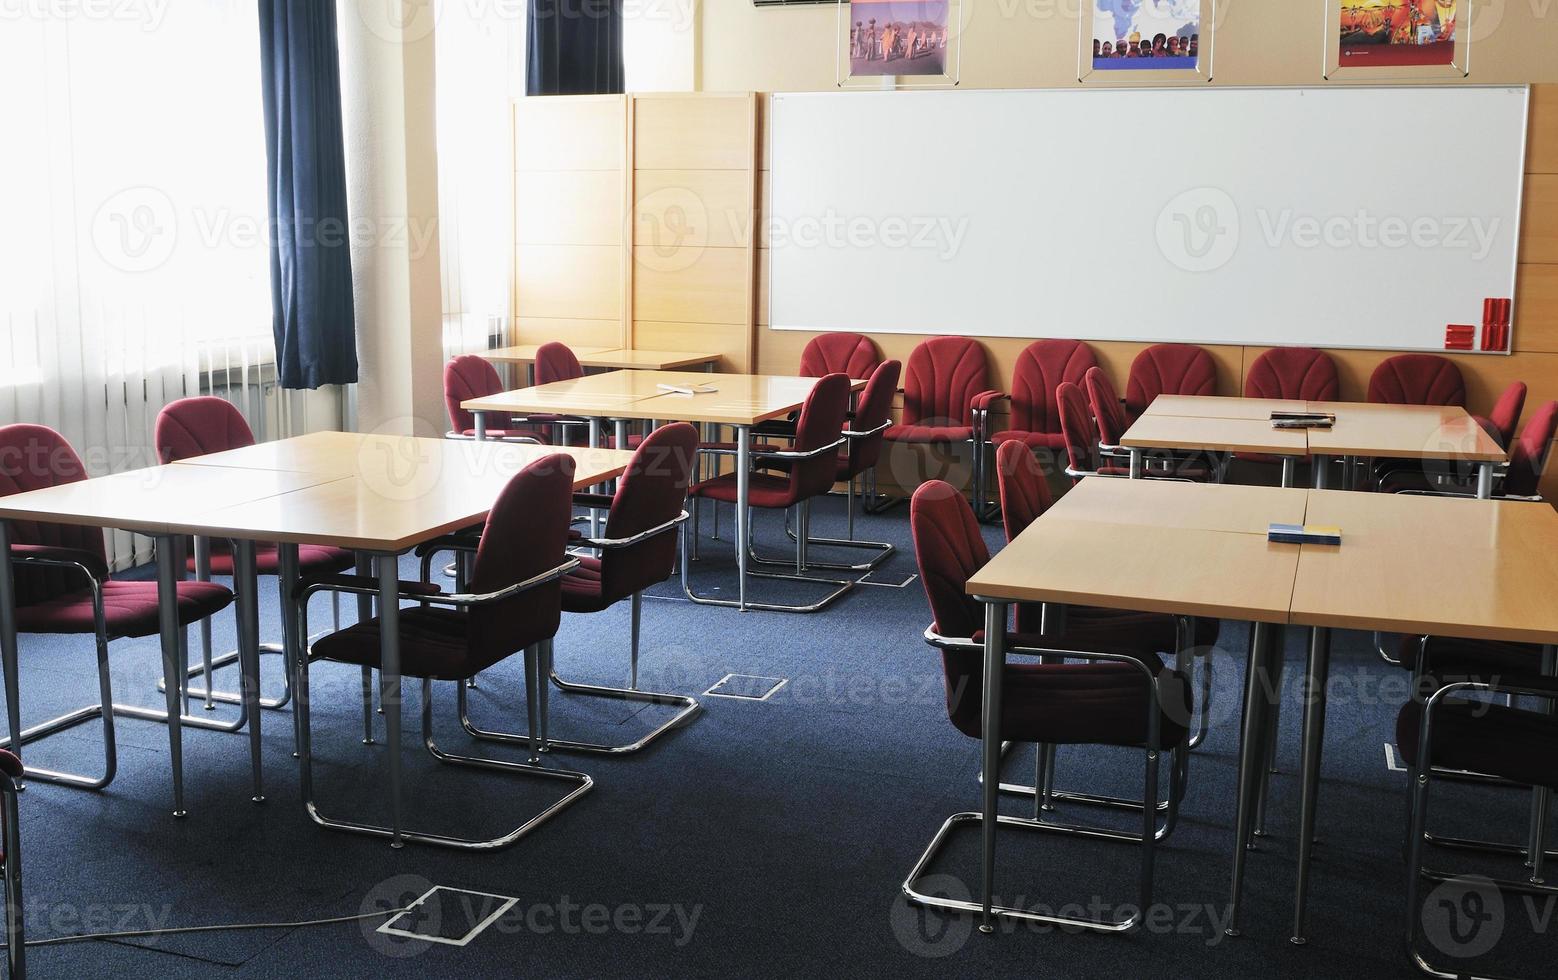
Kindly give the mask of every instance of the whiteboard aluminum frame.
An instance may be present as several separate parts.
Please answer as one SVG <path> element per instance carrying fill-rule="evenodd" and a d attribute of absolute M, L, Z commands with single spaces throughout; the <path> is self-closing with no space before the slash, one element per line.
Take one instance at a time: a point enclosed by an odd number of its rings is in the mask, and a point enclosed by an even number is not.
<path fill-rule="evenodd" d="M 843 90 L 881 91 L 886 90 L 947 89 L 959 87 L 961 78 L 962 37 L 967 25 L 964 19 L 965 0 L 948 0 L 948 70 L 938 75 L 851 75 L 850 70 L 850 58 L 845 50 L 849 33 L 848 9 L 851 0 L 838 0 L 836 7 L 837 13 L 835 66 L 836 88 Z M 901 79 L 917 80 L 906 82 Z"/>
<path fill-rule="evenodd" d="M 1520 245 L 1525 213 L 1526 174 L 1524 167 L 1525 153 L 1521 153 L 1514 222 L 1515 260 L 1509 287 L 1512 310 L 1507 349 L 1501 350 L 1483 350 L 1480 333 L 1476 337 L 1478 346 L 1470 350 L 1447 350 L 1441 347 L 1389 347 L 1378 345 L 1327 343 L 1323 345 L 1326 350 L 1351 351 L 1423 352 L 1456 355 L 1492 355 L 1513 356 L 1517 351 L 1515 340 L 1518 324 L 1520 267 L 1522 263 Z M 763 277 L 766 287 L 766 326 L 769 331 L 824 333 L 840 332 L 832 327 L 776 324 L 773 314 L 774 299 L 778 292 L 773 273 L 774 248 L 765 246 Z M 1529 150 L 1530 141 L 1531 83 L 1486 83 L 1458 87 L 1518 90 L 1522 92 L 1525 109 L 1521 135 L 1523 144 Z M 1298 339 L 1237 342 L 1222 340 L 1182 341 L 1212 346 L 1299 347 L 1315 346 L 1308 340 Z M 810 97 L 827 93 L 770 93 L 764 109 L 768 123 L 765 129 L 765 155 L 770 153 L 775 131 L 773 101 L 787 96 Z M 1100 343 L 1162 343 L 1161 338 L 1132 335 L 1091 339 Z M 1296 84 L 1281 86 L 1219 86 L 1218 90 L 1290 90 L 1316 87 L 1311 85 Z M 932 331 L 900 330 L 865 330 L 871 335 L 931 337 L 937 334 Z M 993 339 L 1045 339 L 1046 335 L 1036 333 L 1031 337 L 971 334 L 965 336 Z M 1383 81 L 1376 85 L 1347 85 L 1361 90 L 1397 88 Z M 1004 90 L 1016 92 L 1075 91 L 1062 88 Z M 771 210 L 765 207 L 762 217 L 763 226 L 772 219 Z M 771 197 L 775 177 L 770 174 L 769 193 Z M 1165 89 L 1182 89 L 1186 86 L 1160 86 Z M 1140 90 L 1143 86 L 1129 86 L 1133 90 Z"/>
<path fill-rule="evenodd" d="M 1324 21 L 1322 26 L 1323 38 L 1322 79 L 1327 81 L 1365 79 L 1381 82 L 1409 80 L 1443 80 L 1469 77 L 1471 72 L 1470 60 L 1475 3 L 1471 0 L 1457 0 L 1457 33 L 1450 65 L 1384 66 L 1377 68 L 1362 66 L 1345 67 L 1340 64 L 1340 11 L 1346 0 L 1326 0 Z"/>
<path fill-rule="evenodd" d="M 1171 87 L 1164 83 L 1208 83 L 1213 82 L 1216 29 L 1219 15 L 1218 0 L 1201 0 L 1199 59 L 1194 69 L 1145 69 L 1110 71 L 1093 68 L 1092 43 L 1097 13 L 1097 0 L 1079 0 L 1083 5 L 1079 12 L 1077 81 L 1086 85 L 1096 75 L 1096 82 L 1108 81 L 1111 87 L 1131 88 L 1146 87 Z"/>

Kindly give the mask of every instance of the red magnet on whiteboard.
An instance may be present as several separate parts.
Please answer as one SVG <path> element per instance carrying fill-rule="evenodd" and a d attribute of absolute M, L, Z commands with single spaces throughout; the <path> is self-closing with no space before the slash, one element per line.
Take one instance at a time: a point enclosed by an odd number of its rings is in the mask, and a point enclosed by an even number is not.
<path fill-rule="evenodd" d="M 1463 325 L 1451 324 L 1447 325 L 1444 345 L 1446 350 L 1473 350 L 1475 338 L 1475 327 L 1471 325 Z"/>

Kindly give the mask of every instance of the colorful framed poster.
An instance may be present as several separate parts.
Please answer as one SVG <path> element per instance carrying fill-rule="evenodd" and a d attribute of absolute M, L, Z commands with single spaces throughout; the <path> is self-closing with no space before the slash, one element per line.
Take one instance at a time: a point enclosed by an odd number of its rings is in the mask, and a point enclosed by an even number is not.
<path fill-rule="evenodd" d="M 1464 77 L 1470 73 L 1468 60 L 1473 2 L 1469 0 L 1327 0 L 1324 78 L 1342 72 L 1366 74 L 1376 77 Z"/>
<path fill-rule="evenodd" d="M 962 0 L 839 0 L 838 83 L 842 88 L 852 81 L 855 87 L 940 87 L 957 84 L 960 69 Z"/>
<path fill-rule="evenodd" d="M 1079 42 L 1078 80 L 1107 80 L 1112 83 L 1141 81 L 1159 84 L 1166 80 L 1211 81 L 1212 43 L 1217 14 L 1216 0 L 1083 0 Z"/>

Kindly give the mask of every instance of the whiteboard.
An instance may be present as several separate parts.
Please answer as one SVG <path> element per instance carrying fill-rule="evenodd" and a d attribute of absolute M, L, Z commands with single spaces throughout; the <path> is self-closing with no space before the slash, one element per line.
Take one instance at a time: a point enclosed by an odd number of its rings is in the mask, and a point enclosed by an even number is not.
<path fill-rule="evenodd" d="M 1514 298 L 1525 152 L 1527 87 L 1415 87 L 961 91 L 773 95 L 770 109 L 770 323 L 776 329 L 1443 350 L 1447 324 L 1472 324 L 1480 343 L 1485 298 Z"/>

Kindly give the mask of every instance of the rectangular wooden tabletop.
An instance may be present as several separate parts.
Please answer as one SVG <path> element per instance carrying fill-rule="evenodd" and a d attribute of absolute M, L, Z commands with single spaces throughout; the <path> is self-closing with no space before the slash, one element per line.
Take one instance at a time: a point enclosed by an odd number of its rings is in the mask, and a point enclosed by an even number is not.
<path fill-rule="evenodd" d="M 224 503 L 250 502 L 275 497 L 338 479 L 332 474 L 173 464 L 126 472 L 0 497 L 0 519 L 125 529 L 150 534 L 174 533 L 186 530 L 200 513 Z"/>
<path fill-rule="evenodd" d="M 1287 622 L 1300 546 L 1271 543 L 1261 534 L 1159 526 L 1113 524 L 1056 519 L 1047 516 L 1031 525 L 968 581 L 968 594 L 1014 601 L 1046 602 L 1277 623 Z"/>
<path fill-rule="evenodd" d="M 749 426 L 799 409 L 818 379 L 781 376 L 620 370 L 578 379 L 510 391 L 461 403 L 466 410 L 512 414 L 559 413 L 606 418 L 674 420 Z M 660 390 L 659 385 L 708 386 L 714 390 L 689 396 Z M 865 381 L 851 381 L 853 391 L 864 387 Z"/>
<path fill-rule="evenodd" d="M 1554 602 L 1554 584 L 1558 582 L 1558 514 L 1548 504 L 1311 490 L 1308 522 L 1339 525 L 1343 536 L 1341 546 L 1303 545 L 1293 596 L 1292 622 L 1300 625 L 1558 644 L 1558 602 Z"/>
<path fill-rule="evenodd" d="M 1335 424 L 1330 429 L 1307 429 L 1310 451 L 1315 454 L 1423 459 L 1454 459 L 1475 462 L 1503 462 L 1507 455 L 1477 421 L 1460 409 L 1431 409 L 1426 411 L 1354 410 L 1338 410 Z"/>
<path fill-rule="evenodd" d="M 581 490 L 621 475 L 633 456 L 628 451 L 386 436 L 367 438 L 354 475 L 290 493 L 209 510 L 195 517 L 206 534 L 306 544 L 329 544 L 360 550 L 398 552 L 440 535 L 481 522 L 514 473 L 549 455 L 562 454 L 575 459 L 574 490 Z"/>
<path fill-rule="evenodd" d="M 1308 455 L 1308 438 L 1304 429 L 1275 429 L 1267 418 L 1190 417 L 1146 414 L 1137 419 L 1122 437 L 1121 444 L 1125 448 L 1228 452 L 1264 453 L 1299 457 Z"/>
<path fill-rule="evenodd" d="M 717 361 L 721 355 L 710 353 L 620 349 L 613 349 L 578 356 L 583 367 L 647 370 L 672 370 L 707 364 Z"/>
<path fill-rule="evenodd" d="M 507 363 L 526 364 L 535 362 L 538 351 L 542 345 L 534 344 L 524 344 L 488 350 L 479 352 L 479 356 L 496 363 Z M 612 350 L 612 348 L 596 346 L 575 346 L 569 345 L 574 355 L 582 360 L 585 356 L 592 355 Z"/>
<path fill-rule="evenodd" d="M 1099 522 L 1135 526 L 1155 525 L 1204 530 L 1233 531 L 1264 535 L 1271 523 L 1304 523 L 1309 492 L 1303 489 L 1240 485 L 1098 478 L 1087 478 L 1066 492 L 1046 513 L 1046 519 Z"/>
<path fill-rule="evenodd" d="M 1191 417 L 1241 419 L 1269 419 L 1272 411 L 1300 412 L 1308 410 L 1306 401 L 1298 400 L 1215 396 L 1160 394 L 1148 406 L 1143 415 L 1173 415 Z"/>

